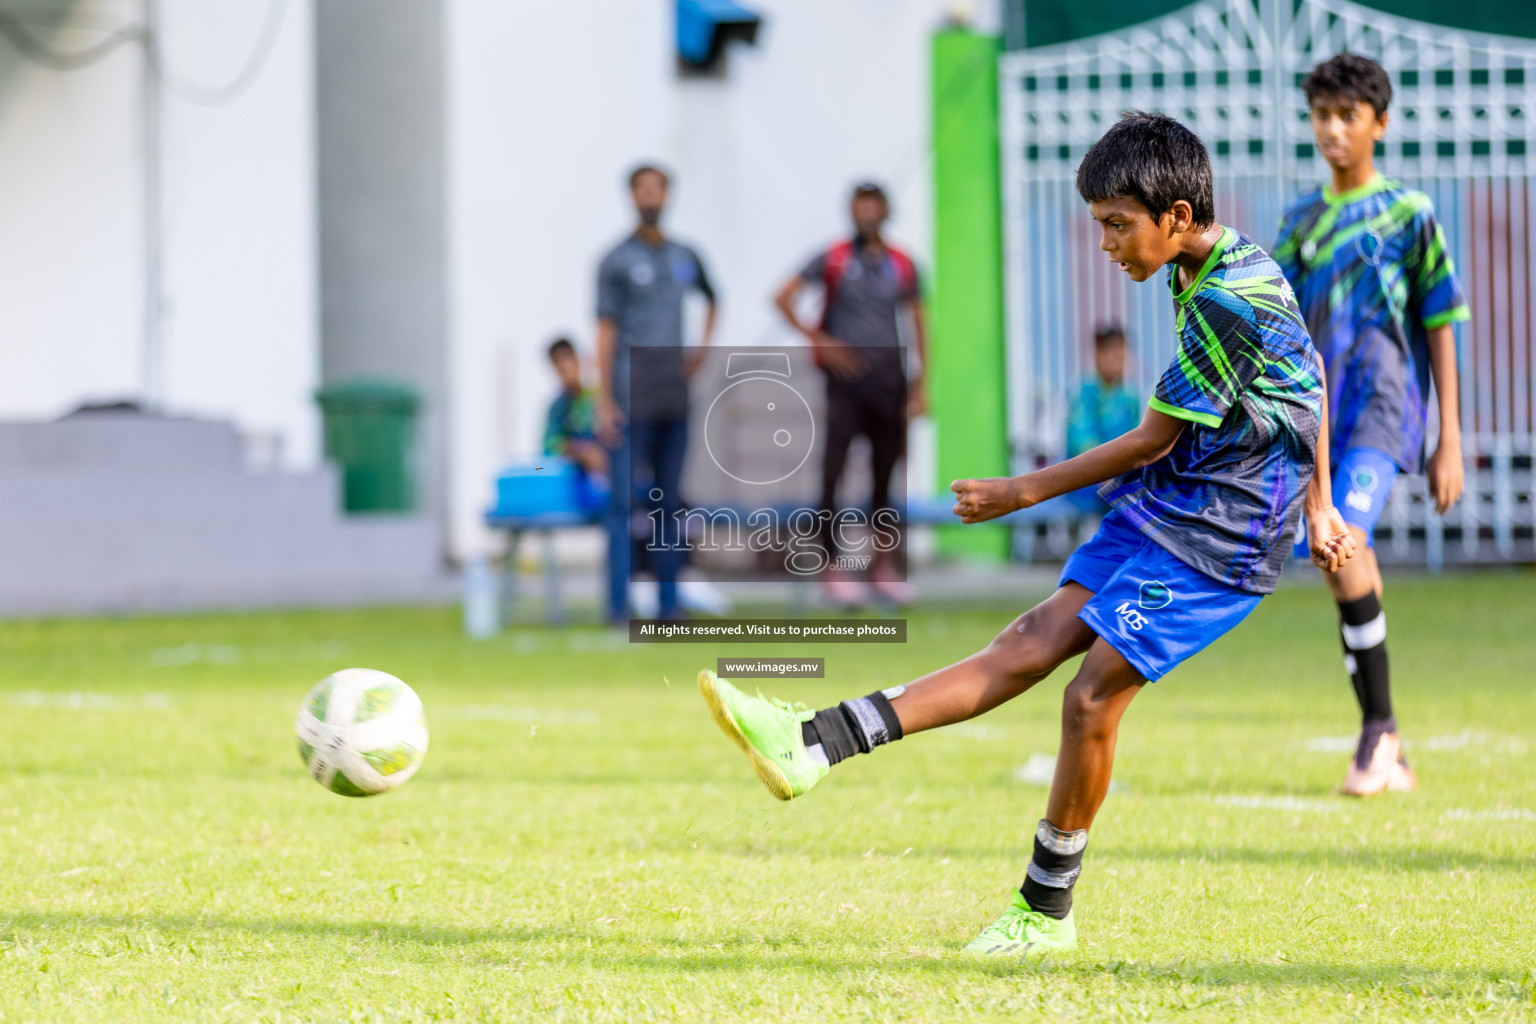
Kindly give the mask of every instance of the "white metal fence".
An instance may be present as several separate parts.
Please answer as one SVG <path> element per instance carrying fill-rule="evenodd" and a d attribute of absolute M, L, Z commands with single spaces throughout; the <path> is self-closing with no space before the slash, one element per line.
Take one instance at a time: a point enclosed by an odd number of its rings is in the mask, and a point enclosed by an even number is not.
<path fill-rule="evenodd" d="M 1124 109 L 1160 110 L 1179 118 L 1200 134 L 1214 158 L 1218 218 L 1269 246 L 1283 206 L 1324 179 L 1327 167 L 1316 154 L 1299 81 L 1312 66 L 1343 49 L 1371 56 L 1387 67 L 1394 87 L 1390 126 L 1377 166 L 1433 198 L 1471 303 L 1473 320 L 1458 327 L 1463 433 L 1468 472 L 1466 495 L 1442 520 L 1426 503 L 1423 478 L 1400 480 L 1384 518 L 1377 550 L 1384 560 L 1442 562 L 1536 561 L 1536 482 L 1533 478 L 1533 344 L 1536 329 L 1536 41 L 1473 33 L 1412 21 L 1338 0 L 1204 0 L 1165 17 L 1104 36 L 1004 55 L 1000 66 L 1011 441 L 1019 469 L 1063 454 L 1067 396 L 1090 367 L 1094 327 L 1112 321 L 1126 326 L 1133 352 L 1130 382 L 1148 396 L 1173 349 L 1172 314 L 1164 288 L 1133 285 L 1110 268 L 1073 179 L 1082 156 Z"/>

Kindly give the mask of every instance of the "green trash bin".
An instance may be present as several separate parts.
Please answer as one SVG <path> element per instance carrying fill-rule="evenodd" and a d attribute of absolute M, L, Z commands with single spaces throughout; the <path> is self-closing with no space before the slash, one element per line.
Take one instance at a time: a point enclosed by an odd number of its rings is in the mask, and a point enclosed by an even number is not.
<path fill-rule="evenodd" d="M 315 395 L 323 415 L 325 456 L 340 465 L 343 475 L 344 505 L 346 512 L 410 512 L 416 509 L 416 419 L 421 400 L 416 391 L 402 384 L 378 380 L 349 380 L 327 385 Z"/>

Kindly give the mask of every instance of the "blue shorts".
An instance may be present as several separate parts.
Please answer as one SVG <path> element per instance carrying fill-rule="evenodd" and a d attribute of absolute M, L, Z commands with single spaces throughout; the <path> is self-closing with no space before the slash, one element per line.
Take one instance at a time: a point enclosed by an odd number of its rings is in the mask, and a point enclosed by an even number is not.
<path fill-rule="evenodd" d="M 1360 529 L 1365 535 L 1368 546 L 1374 546 L 1373 537 L 1374 529 L 1392 492 L 1394 479 L 1399 470 L 1394 460 L 1383 451 L 1369 447 L 1350 447 L 1345 449 L 1337 459 L 1333 470 L 1331 491 L 1334 503 L 1347 525 Z M 1294 555 L 1299 558 L 1309 558 L 1304 519 L 1298 528 Z"/>
<path fill-rule="evenodd" d="M 1118 511 L 1111 511 L 1092 538 L 1076 550 L 1064 566 L 1058 586 L 1074 581 L 1094 593 L 1077 616 L 1151 682 L 1155 681 L 1241 623 L 1263 596 L 1231 586 L 1193 569 L 1130 525 Z"/>

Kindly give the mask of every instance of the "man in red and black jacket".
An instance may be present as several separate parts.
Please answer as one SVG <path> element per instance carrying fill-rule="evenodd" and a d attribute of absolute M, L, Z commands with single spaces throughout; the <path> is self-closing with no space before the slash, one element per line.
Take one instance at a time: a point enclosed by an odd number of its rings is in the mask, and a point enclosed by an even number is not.
<path fill-rule="evenodd" d="M 836 511 L 836 492 L 853 438 L 861 433 L 869 439 L 872 455 L 871 513 L 890 506 L 890 484 L 895 465 L 905 450 L 907 416 L 925 412 L 922 367 L 926 364 L 925 335 L 917 270 L 911 258 L 882 238 L 881 230 L 891 211 L 881 186 L 868 183 L 855 187 L 850 206 L 856 235 L 816 255 L 778 291 L 774 302 L 790 324 L 816 348 L 816 361 L 827 377 L 827 419 L 821 502 L 823 512 Z M 864 584 L 832 563 L 825 577 L 827 593 L 836 604 L 861 604 L 866 596 Z M 882 598 L 904 604 L 910 593 L 891 559 L 876 558 L 870 575 Z M 794 307 L 802 288 L 809 284 L 823 289 L 823 313 L 816 324 L 803 323 Z M 902 321 L 906 319 L 918 365 L 908 378 L 902 351 Z M 837 542 L 824 514 L 822 538 L 830 562 L 838 557 Z"/>

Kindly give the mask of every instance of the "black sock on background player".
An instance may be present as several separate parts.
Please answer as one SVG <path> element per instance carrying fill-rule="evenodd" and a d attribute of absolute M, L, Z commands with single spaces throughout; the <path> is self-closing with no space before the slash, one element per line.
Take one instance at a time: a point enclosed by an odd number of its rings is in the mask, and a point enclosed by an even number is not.
<path fill-rule="evenodd" d="M 1386 646 L 1386 622 L 1379 597 L 1373 592 L 1357 599 L 1338 602 L 1341 635 L 1345 654 L 1345 663 L 1362 712 L 1362 732 L 1373 736 L 1369 747 L 1362 741 L 1361 749 L 1367 759 L 1381 733 L 1397 731 L 1391 701 L 1389 661 Z M 1358 751 L 1355 759 L 1361 768 L 1361 755 Z"/>

